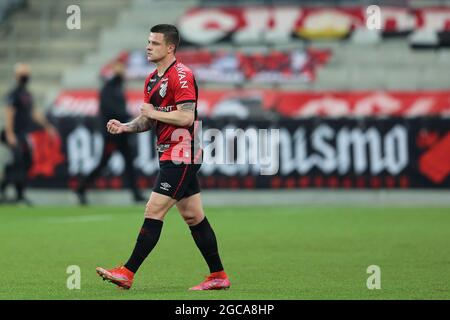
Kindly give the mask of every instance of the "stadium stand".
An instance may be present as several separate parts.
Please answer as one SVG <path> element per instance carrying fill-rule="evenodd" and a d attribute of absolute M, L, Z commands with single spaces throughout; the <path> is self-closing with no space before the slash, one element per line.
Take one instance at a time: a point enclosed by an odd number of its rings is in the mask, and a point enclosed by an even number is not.
<path fill-rule="evenodd" d="M 129 5 L 129 1 L 117 0 L 101 0 L 97 1 L 81 0 L 76 2 L 82 8 L 82 21 L 81 30 L 68 30 L 66 26 L 66 20 L 68 16 L 66 9 L 73 1 L 28 0 L 24 1 L 14 0 L 0 1 L 1 22 L 0 27 L 0 91 L 1 103 L 4 104 L 4 96 L 13 84 L 13 72 L 14 64 L 20 61 L 30 63 L 33 72 L 32 76 L 31 89 L 38 107 L 47 109 L 54 98 L 62 88 L 61 77 L 65 70 L 82 62 L 83 57 L 100 45 L 98 39 L 101 30 L 113 25 L 118 14 Z M 0 158 L 5 160 L 6 154 L 3 146 L 0 150 Z M 3 111 L 0 118 L 3 127 Z"/>
<path fill-rule="evenodd" d="M 287 84 L 287 88 L 305 89 L 318 91 L 329 89 L 351 90 L 356 89 L 396 89 L 413 90 L 418 88 L 427 89 L 444 89 L 450 81 L 450 74 L 440 72 L 436 73 L 432 71 L 443 70 L 449 67 L 449 52 L 437 50 L 424 52 L 411 50 L 407 38 L 381 40 L 375 36 L 375 40 L 360 40 L 370 38 L 370 32 L 362 35 L 355 33 L 350 41 L 311 41 L 310 45 L 317 47 L 330 48 L 334 51 L 327 67 L 319 69 L 319 75 L 314 83 L 301 83 Z M 175 23 L 188 8 L 198 4 L 194 1 L 155 1 L 151 2 L 135 1 L 129 9 L 121 12 L 117 24 L 112 28 L 101 32 L 99 50 L 89 55 L 81 65 L 70 71 L 66 71 L 63 77 L 63 86 L 71 88 L 94 86 L 98 85 L 97 69 L 100 65 L 118 55 L 120 51 L 142 50 L 145 44 L 142 40 L 146 38 L 148 24 L 163 22 Z M 290 43 L 273 45 L 274 49 L 285 49 L 289 47 L 303 47 L 304 43 L 300 41 L 291 41 Z M 215 44 L 208 47 L 212 50 L 220 48 L 242 50 L 239 46 L 227 44 Z M 231 3 L 226 1 L 201 1 L 198 5 L 207 6 L 226 5 Z M 341 4 L 346 5 L 361 4 L 361 1 L 322 1 L 331 5 Z M 375 3 L 395 4 L 400 5 L 405 1 L 379 1 Z M 141 88 L 141 81 L 131 82 L 130 88 Z M 243 45 L 246 50 L 260 50 L 261 47 L 250 47 Z M 247 1 L 253 4 L 267 4 L 267 1 Z M 246 83 L 246 87 L 258 87 L 262 84 Z M 205 83 L 206 87 L 216 88 L 218 84 L 210 83 Z M 413 5 L 421 6 L 426 3 L 419 1 L 412 1 Z M 444 4 L 444 0 L 427 4 L 434 5 Z M 286 1 L 286 3 L 299 3 L 294 1 Z M 313 2 L 304 1 L 307 6 Z M 128 37 L 129 33 L 136 36 Z"/>
<path fill-rule="evenodd" d="M 144 50 L 150 26 L 159 23 L 176 23 L 177 19 L 189 8 L 197 4 L 197 2 L 192 0 L 182 1 L 178 0 L 162 1 L 154 1 L 136 0 L 131 2 L 130 6 L 121 11 L 114 26 L 102 30 L 99 37 L 98 50 L 90 53 L 81 64 L 65 72 L 62 78 L 62 83 L 65 88 L 75 88 L 98 87 L 99 83 L 98 73 L 101 68 L 106 62 L 114 58 L 122 51 L 134 49 Z M 142 88 L 142 81 L 131 83 L 129 87 L 137 87 Z"/>
<path fill-rule="evenodd" d="M 0 50 L 0 55 L 6 63 L 1 64 L 0 93 L 3 94 L 9 85 L 13 62 L 25 57 L 31 61 L 35 77 L 43 81 L 33 82 L 33 88 L 37 95 L 39 101 L 48 105 L 61 88 L 86 88 L 99 86 L 98 71 L 104 64 L 125 50 L 143 50 L 149 25 L 162 22 L 175 23 L 190 7 L 228 5 L 233 2 L 208 0 L 200 1 L 153 1 L 135 0 L 130 2 L 114 0 L 116 1 L 82 1 L 78 4 L 83 8 L 82 29 L 69 32 L 64 26 L 66 15 L 64 11 L 71 1 L 59 1 L 51 5 L 45 1 L 29 1 L 26 9 L 12 15 L 6 23 L 14 28 L 4 35 Z M 446 83 L 450 83 L 450 74 L 436 71 L 448 69 L 450 62 L 450 54 L 446 51 L 437 50 L 424 52 L 411 50 L 406 38 L 380 40 L 376 35 L 373 40 L 367 40 L 371 34 L 354 34 L 352 41 L 311 41 L 310 45 L 320 48 L 329 48 L 333 50 L 333 54 L 326 68 L 320 68 L 316 82 L 307 84 L 303 83 L 287 84 L 285 88 L 292 88 L 314 90 L 339 89 L 343 90 L 360 89 L 440 89 L 446 87 Z M 303 5 L 338 5 L 349 6 L 368 2 L 348 1 L 299 1 Z M 420 7 L 426 5 L 448 5 L 449 1 L 410 1 L 409 5 Z M 305 46 L 301 41 L 293 41 L 289 43 L 275 45 L 274 49 L 282 49 Z M 371 1 L 371 4 L 401 5 L 406 1 Z M 272 1 L 247 1 L 239 4 L 268 4 Z M 210 48 L 230 48 L 230 44 L 216 44 Z M 129 88 L 141 88 L 141 81 L 132 82 Z M 217 87 L 217 84 L 205 83 L 206 87 Z M 300 3 L 295 1 L 283 1 L 283 4 Z M 259 86 L 250 82 L 247 87 Z M 383 66 L 389 67 L 382 71 Z M 2 26 L 2 31 L 8 29 Z"/>
<path fill-rule="evenodd" d="M 52 96 L 59 90 L 61 74 L 71 66 L 77 66 L 82 60 L 83 56 L 92 51 L 99 45 L 98 38 L 100 31 L 113 25 L 119 12 L 129 5 L 128 1 L 111 0 L 90 1 L 86 0 L 76 1 L 82 10 L 82 24 L 80 30 L 68 30 L 66 26 L 67 15 L 66 10 L 69 5 L 73 4 L 71 0 L 55 1 L 49 1 L 27 0 L 23 9 L 12 12 L 1 26 L 0 41 L 0 93 L 3 97 L 6 91 L 11 86 L 13 65 L 19 61 L 25 61 L 31 64 L 33 75 L 33 79 L 31 87 L 39 104 L 48 106 Z"/>
<path fill-rule="evenodd" d="M 12 12 L 23 6 L 24 6 L 25 2 L 24 0 L 5 0 L 0 3 L 0 24 L 3 23 L 7 16 Z"/>

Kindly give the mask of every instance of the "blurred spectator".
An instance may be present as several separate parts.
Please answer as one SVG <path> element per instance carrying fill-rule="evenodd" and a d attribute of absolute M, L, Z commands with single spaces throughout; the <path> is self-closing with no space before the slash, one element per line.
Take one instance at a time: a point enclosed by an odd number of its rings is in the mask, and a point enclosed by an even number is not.
<path fill-rule="evenodd" d="M 106 132 L 106 124 L 111 119 L 116 119 L 122 122 L 127 122 L 132 117 L 127 113 L 126 106 L 126 99 L 124 90 L 125 66 L 122 61 L 118 60 L 112 64 L 112 75 L 109 80 L 105 81 L 104 85 L 100 92 L 100 114 L 104 144 L 101 160 L 97 166 L 89 175 L 82 178 L 76 191 L 80 204 L 84 205 L 87 204 L 86 191 L 87 187 L 95 178 L 99 176 L 101 172 L 107 165 L 113 151 L 117 149 L 124 156 L 126 173 L 128 180 L 130 189 L 136 202 L 140 202 L 146 200 L 142 195 L 137 187 L 136 178 L 133 166 L 134 152 L 127 135 L 112 135 Z"/>
<path fill-rule="evenodd" d="M 27 64 L 20 63 L 15 66 L 16 85 L 7 95 L 5 113 L 5 127 L 1 132 L 1 142 L 7 145 L 11 152 L 12 158 L 12 162 L 7 164 L 4 169 L 4 176 L 3 180 L 0 184 L 0 193 L 3 200 L 5 197 L 5 190 L 9 183 L 15 185 L 16 195 L 15 201 L 30 205 L 32 204 L 24 195 L 27 179 L 27 174 L 32 162 L 31 149 L 26 137 L 34 128 L 36 124 L 45 128 L 50 134 L 55 135 L 57 134 L 56 130 L 38 110 L 34 107 L 32 95 L 29 91 L 27 87 L 30 80 L 31 72 L 30 68 Z"/>

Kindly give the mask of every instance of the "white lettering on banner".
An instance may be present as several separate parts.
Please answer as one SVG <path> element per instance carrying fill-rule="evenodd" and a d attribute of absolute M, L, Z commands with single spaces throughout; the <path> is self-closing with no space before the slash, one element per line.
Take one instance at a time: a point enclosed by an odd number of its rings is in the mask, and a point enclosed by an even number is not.
<path fill-rule="evenodd" d="M 310 100 L 303 105 L 299 107 L 296 116 L 300 118 L 306 117 L 306 118 L 319 115 L 326 115 L 330 117 L 339 117 L 351 115 L 356 116 L 368 116 L 376 114 L 391 115 L 400 111 L 402 104 L 401 100 L 383 93 L 374 93 L 376 94 L 366 96 L 356 101 L 353 110 L 352 109 L 351 102 L 345 99 L 329 96 Z"/>
<path fill-rule="evenodd" d="M 402 171 L 408 165 L 408 150 L 407 129 L 399 125 L 390 130 L 383 139 L 382 135 L 377 128 L 370 128 L 364 133 L 361 129 L 357 128 L 350 130 L 346 128 L 341 129 L 337 134 L 337 145 L 340 161 L 339 173 L 344 174 L 350 172 L 350 159 L 346 159 L 350 154 L 350 148 L 353 148 L 353 155 L 352 159 L 355 173 L 360 174 L 369 169 L 371 175 L 376 175 L 385 170 L 389 173 L 395 175 Z M 397 151 L 399 156 L 394 156 Z M 381 145 L 384 144 L 384 149 Z M 367 151 L 369 156 L 367 158 Z M 392 138 L 389 137 L 393 134 Z"/>
<path fill-rule="evenodd" d="M 98 112 L 98 98 L 89 98 L 79 97 L 75 94 L 61 94 L 52 109 L 53 116 L 62 117 L 70 115 L 96 115 Z"/>
<path fill-rule="evenodd" d="M 294 154 L 294 150 L 292 147 L 292 141 L 290 132 L 285 128 L 281 128 L 279 137 L 280 141 L 280 150 L 281 166 L 280 171 L 281 175 L 287 175 L 296 170 L 296 163 L 300 163 Z M 300 138 L 295 140 L 304 142 Z M 296 131 L 303 130 L 304 129 L 299 129 Z M 295 149 L 303 150 L 299 148 Z"/>
<path fill-rule="evenodd" d="M 295 155 L 294 155 L 297 172 L 304 173 L 309 172 L 318 161 L 318 155 L 313 154 L 308 158 L 307 147 L 307 139 L 305 129 L 299 127 L 294 134 L 294 149 Z M 289 148 L 293 145 L 289 142 Z M 281 159 L 281 163 L 283 163 L 285 159 Z"/>
<path fill-rule="evenodd" d="M 242 13 L 246 22 L 245 26 L 237 30 L 232 39 L 237 42 L 244 43 L 254 42 L 255 43 L 267 42 L 276 43 L 283 43 L 290 40 L 291 34 L 294 30 L 295 23 L 302 12 L 299 8 L 282 8 L 260 8 L 252 10 L 244 10 Z"/>
<path fill-rule="evenodd" d="M 437 10 L 430 9 L 428 10 L 424 10 L 422 16 L 423 20 L 423 24 L 420 29 L 427 30 L 434 30 L 440 32 L 445 30 L 447 23 L 450 23 L 450 11 L 448 10 Z"/>
<path fill-rule="evenodd" d="M 307 174 L 314 168 L 319 168 L 324 174 L 329 174 L 335 171 L 342 175 L 350 173 L 362 174 L 368 171 L 373 176 L 385 171 L 395 176 L 407 167 L 409 161 L 407 129 L 401 125 L 397 125 L 383 135 L 377 128 L 373 127 L 363 130 L 359 128 L 350 129 L 346 127 L 336 130 L 327 125 L 323 124 L 314 129 L 308 137 L 304 128 L 299 128 L 292 134 L 284 128 L 280 129 L 280 171 L 282 175 L 287 175 L 296 171 L 300 174 Z"/>
<path fill-rule="evenodd" d="M 68 173 L 73 176 L 80 174 L 85 175 L 89 174 L 95 167 L 101 158 L 101 153 L 103 146 L 103 140 L 100 133 L 91 134 L 87 128 L 83 127 L 78 127 L 68 135 L 67 140 Z"/>
<path fill-rule="evenodd" d="M 408 146 L 407 144 L 408 136 L 405 128 L 397 124 L 393 129 L 389 131 L 385 138 L 385 151 L 386 156 L 385 160 L 387 171 L 395 175 L 401 172 L 407 165 L 409 161 L 408 152 Z"/>
<path fill-rule="evenodd" d="M 355 107 L 353 113 L 358 116 L 369 116 L 375 114 L 391 115 L 398 111 L 401 107 L 401 101 L 391 96 L 381 93 L 376 93 L 376 94 L 365 97 L 355 103 Z"/>
<path fill-rule="evenodd" d="M 412 104 L 410 108 L 406 111 L 405 112 L 406 117 L 423 116 L 431 113 L 435 99 L 431 98 L 418 98 L 416 101 L 412 102 Z"/>
<path fill-rule="evenodd" d="M 359 174 L 367 171 L 370 162 L 371 174 L 377 174 L 383 170 L 384 166 L 381 154 L 381 138 L 379 132 L 374 128 L 369 128 L 365 133 L 361 130 L 363 129 L 355 128 L 351 130 L 347 128 L 342 128 L 337 135 L 336 146 L 337 144 L 339 163 L 338 171 L 341 175 L 350 172 L 352 162 L 353 163 L 354 173 Z M 366 155 L 367 145 L 369 148 L 369 159 Z M 353 155 L 352 157 L 351 149 L 353 149 Z"/>
<path fill-rule="evenodd" d="M 232 31 L 236 29 L 238 25 L 238 21 L 237 17 L 224 11 L 217 9 L 203 9 L 193 13 L 183 16 L 180 22 L 180 34 L 183 39 L 189 42 L 205 45 L 219 41 Z"/>
<path fill-rule="evenodd" d="M 242 13 L 246 22 L 247 22 L 245 26 L 238 31 L 233 34 L 233 40 L 238 43 L 248 44 L 251 43 L 259 43 L 264 42 L 264 34 L 267 29 L 267 23 L 270 18 L 270 13 L 268 8 L 261 7 L 263 8 L 254 8 L 254 10 L 244 10 Z"/>
<path fill-rule="evenodd" d="M 239 43 L 246 42 L 290 42 L 293 32 L 298 31 L 305 36 L 334 38 L 344 36 L 356 28 L 380 29 L 392 33 L 420 32 L 420 30 L 427 30 L 438 32 L 445 30 L 450 19 L 450 10 L 443 8 L 426 8 L 411 10 L 406 8 L 384 7 L 379 8 L 375 6 L 346 9 L 333 7 L 317 8 L 312 9 L 307 7 L 278 7 L 243 8 L 232 11 L 217 9 L 205 9 L 199 8 L 185 14 L 180 21 L 180 30 L 182 38 L 189 42 L 201 45 L 206 45 L 223 40 L 226 36 L 231 35 L 231 40 Z"/>
<path fill-rule="evenodd" d="M 316 150 L 322 154 L 323 158 L 318 158 L 317 165 L 323 172 L 328 173 L 334 171 L 336 167 L 336 156 L 334 148 L 327 142 L 332 140 L 334 136 L 334 130 L 326 125 L 320 125 L 314 132 L 312 136 L 312 148 Z"/>
<path fill-rule="evenodd" d="M 349 102 L 344 99 L 337 98 L 329 96 L 328 97 L 320 98 L 312 100 L 304 104 L 299 110 L 297 114 L 298 117 L 310 117 L 315 116 L 321 114 L 325 114 L 331 117 L 339 117 L 348 115 L 350 112 L 350 106 Z"/>
<path fill-rule="evenodd" d="M 290 41 L 291 35 L 293 31 L 296 22 L 302 14 L 302 8 L 288 8 L 280 7 L 272 11 L 273 27 L 268 29 L 264 34 L 267 42 L 274 43 L 284 43 Z"/>
<path fill-rule="evenodd" d="M 113 152 L 108 162 L 108 167 L 111 171 L 113 175 L 120 175 L 124 172 L 125 168 L 125 161 L 122 154 L 116 151 L 114 152 Z"/>
<path fill-rule="evenodd" d="M 375 176 L 385 172 L 391 175 L 399 175 L 409 165 L 408 130 L 404 125 L 398 124 L 382 132 L 377 127 L 373 126 L 367 128 L 346 126 L 334 128 L 325 122 L 311 129 L 301 126 L 290 132 L 286 127 L 274 129 L 258 129 L 253 126 L 241 128 L 231 125 L 219 129 L 211 128 L 198 131 L 204 151 L 202 172 L 206 177 L 217 172 L 227 176 L 244 175 L 271 175 L 279 173 L 283 176 L 297 172 L 302 175 L 307 174 L 316 169 L 325 174 L 370 174 Z M 103 139 L 100 133 L 93 133 L 81 126 L 73 130 L 67 137 L 68 172 L 72 177 L 79 174 L 88 175 L 99 162 L 103 145 Z M 137 135 L 138 151 L 133 165 L 147 175 L 155 174 L 158 169 L 158 156 L 149 132 Z M 124 171 L 124 161 L 122 155 L 115 153 L 107 165 L 114 175 L 121 175 Z"/>
<path fill-rule="evenodd" d="M 393 22 L 395 25 L 395 30 L 390 29 L 389 32 L 396 32 L 400 33 L 414 30 L 417 25 L 416 17 L 412 13 L 407 10 L 402 8 L 381 7 L 381 13 L 382 29 L 387 30 L 387 22 Z"/>
<path fill-rule="evenodd" d="M 67 136 L 67 141 L 68 170 L 70 175 L 77 175 L 79 174 L 86 175 L 93 171 L 99 163 L 102 155 L 104 141 L 102 135 L 99 133 L 92 133 L 84 127 L 78 127 Z M 108 167 L 114 175 L 119 175 L 123 173 L 125 168 L 125 164 L 123 156 L 119 152 L 115 151 L 111 156 L 108 163 Z"/>
<path fill-rule="evenodd" d="M 271 97 L 274 102 L 274 108 L 279 112 L 289 117 L 306 118 L 317 116 L 337 117 L 384 116 L 393 115 L 397 116 L 448 115 L 450 111 L 450 105 L 448 101 L 448 91 L 442 90 L 438 91 L 402 92 L 383 91 L 379 92 L 374 91 L 362 92 L 325 92 L 320 95 L 310 92 L 284 92 Z M 51 110 L 53 116 L 58 117 L 81 116 L 94 116 L 98 114 L 98 103 L 97 92 L 92 90 L 87 90 L 78 92 L 61 92 Z M 197 106 L 198 114 L 207 117 L 213 115 L 223 108 L 227 109 L 230 104 L 239 104 L 239 98 L 250 91 L 229 92 L 223 91 L 212 93 L 204 90 L 204 94 L 200 96 Z M 127 103 L 127 110 L 134 116 L 139 115 L 139 107 L 142 103 L 141 91 L 133 90 L 129 92 L 129 99 Z M 257 91 L 263 100 L 266 96 L 267 91 Z"/>

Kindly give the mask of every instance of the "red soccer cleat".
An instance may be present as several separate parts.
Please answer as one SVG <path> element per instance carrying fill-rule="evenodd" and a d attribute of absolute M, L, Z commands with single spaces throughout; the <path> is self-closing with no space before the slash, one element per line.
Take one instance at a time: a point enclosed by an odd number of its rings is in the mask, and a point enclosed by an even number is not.
<path fill-rule="evenodd" d="M 228 278 L 228 277 L 224 271 L 220 271 L 222 272 L 216 272 L 206 277 L 206 278 L 203 282 L 198 285 L 191 288 L 189 290 L 193 291 L 212 290 L 225 290 L 230 288 L 231 284 Z"/>
<path fill-rule="evenodd" d="M 134 273 L 129 270 L 123 266 L 122 266 L 108 270 L 98 267 L 96 269 L 97 274 L 105 280 L 111 282 L 115 284 L 119 287 L 127 290 L 131 288 L 133 281 Z"/>

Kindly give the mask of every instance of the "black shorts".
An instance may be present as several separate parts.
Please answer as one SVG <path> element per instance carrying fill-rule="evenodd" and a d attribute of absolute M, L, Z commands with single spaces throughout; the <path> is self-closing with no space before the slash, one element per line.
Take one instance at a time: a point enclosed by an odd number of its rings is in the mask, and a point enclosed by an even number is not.
<path fill-rule="evenodd" d="M 156 179 L 153 190 L 154 192 L 168 196 L 178 201 L 182 199 L 193 195 L 200 192 L 200 187 L 197 174 L 200 168 L 201 164 L 176 164 L 171 161 L 160 161 L 160 170 Z"/>

